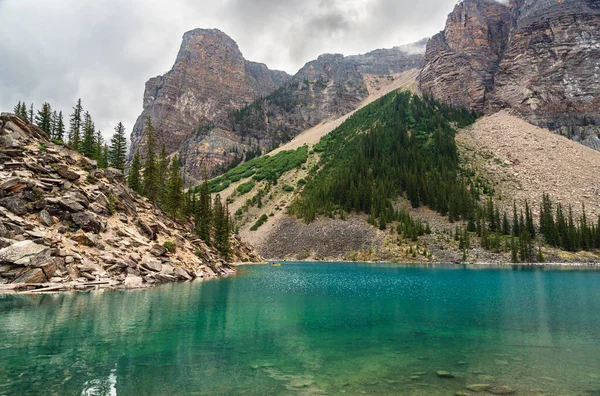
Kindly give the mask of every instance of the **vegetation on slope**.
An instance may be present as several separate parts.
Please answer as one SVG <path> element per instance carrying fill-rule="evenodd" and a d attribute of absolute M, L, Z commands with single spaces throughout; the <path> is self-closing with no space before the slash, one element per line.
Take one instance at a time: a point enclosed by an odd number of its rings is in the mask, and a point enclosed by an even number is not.
<path fill-rule="evenodd" d="M 469 189 L 465 180 L 460 177 L 458 155 L 451 122 L 463 127 L 475 121 L 476 114 L 462 110 L 454 109 L 425 98 L 421 98 L 408 92 L 396 92 L 383 97 L 358 112 L 314 147 L 315 151 L 322 152 L 321 169 L 314 169 L 300 199 L 293 205 L 292 212 L 310 222 L 318 215 L 346 211 L 364 212 L 386 223 L 399 218 L 391 202 L 404 193 L 415 208 L 423 204 L 454 220 L 471 218 L 479 197 L 477 189 Z"/>
<path fill-rule="evenodd" d="M 283 151 L 271 156 L 266 156 L 255 158 L 232 169 L 221 176 L 214 179 L 210 182 L 210 192 L 215 193 L 223 191 L 231 184 L 250 177 L 255 181 L 260 181 L 264 180 L 276 184 L 280 176 L 284 173 L 301 166 L 308 160 L 308 147 L 304 146 L 294 150 Z M 254 186 L 254 184 L 246 184 L 239 193 L 245 194 L 250 191 Z M 198 193 L 198 186 L 192 190 Z"/>

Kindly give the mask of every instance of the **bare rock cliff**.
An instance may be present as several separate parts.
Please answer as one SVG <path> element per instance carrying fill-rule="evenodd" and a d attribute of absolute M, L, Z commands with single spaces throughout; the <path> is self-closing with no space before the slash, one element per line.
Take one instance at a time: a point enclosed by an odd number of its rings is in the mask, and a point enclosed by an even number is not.
<path fill-rule="evenodd" d="M 419 77 L 419 84 L 424 93 L 450 104 L 489 113 L 505 108 L 513 109 L 531 123 L 552 129 L 596 149 L 600 149 L 600 38 L 600 2 L 595 0 L 511 0 L 508 6 L 489 0 L 463 0 L 449 16 L 445 30 L 432 38 L 428 43 L 424 67 Z"/>
<path fill-rule="evenodd" d="M 426 94 L 451 105 L 483 111 L 487 96 L 494 88 L 494 76 L 497 70 L 508 39 L 510 15 L 508 7 L 491 0 L 465 0 L 456 6 L 454 10 L 449 16 L 444 30 L 433 37 L 428 43 L 425 58 L 425 65 L 419 77 L 421 90 Z"/>
<path fill-rule="evenodd" d="M 173 68 L 164 75 L 151 78 L 146 84 L 144 96 L 143 110 L 134 127 L 131 137 L 132 142 L 130 156 L 140 146 L 146 116 L 151 116 L 156 130 L 159 143 L 165 144 L 169 153 L 177 152 L 183 143 L 201 127 L 209 127 L 225 120 L 229 112 L 238 109 L 255 100 L 272 92 L 290 78 L 285 72 L 269 70 L 264 64 L 247 61 L 243 56 L 236 43 L 227 35 L 216 29 L 195 29 L 184 34 L 182 43 Z"/>

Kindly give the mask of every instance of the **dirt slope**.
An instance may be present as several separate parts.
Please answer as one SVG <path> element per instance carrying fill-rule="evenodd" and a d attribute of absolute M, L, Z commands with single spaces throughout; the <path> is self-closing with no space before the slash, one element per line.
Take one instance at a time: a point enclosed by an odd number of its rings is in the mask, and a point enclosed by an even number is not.
<path fill-rule="evenodd" d="M 588 214 L 593 214 L 594 219 L 600 212 L 600 153 L 552 132 L 532 125 L 503 111 L 493 115 L 482 118 L 472 126 L 458 132 L 456 139 L 463 157 L 495 186 L 496 195 L 504 199 L 505 204 L 512 205 L 513 198 L 522 203 L 526 200 L 534 203 L 534 209 L 537 213 L 542 194 L 546 192 L 565 205 L 572 204 L 574 213 L 580 213 L 583 202 Z"/>

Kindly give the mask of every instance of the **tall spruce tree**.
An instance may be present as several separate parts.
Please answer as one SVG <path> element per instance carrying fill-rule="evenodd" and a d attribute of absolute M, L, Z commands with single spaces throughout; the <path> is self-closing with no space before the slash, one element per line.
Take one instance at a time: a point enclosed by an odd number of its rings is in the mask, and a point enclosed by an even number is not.
<path fill-rule="evenodd" d="M 230 225 L 228 209 L 227 205 L 224 206 L 219 195 L 217 195 L 214 202 L 213 217 L 213 223 L 215 238 L 215 246 L 223 257 L 228 258 L 230 251 Z"/>
<path fill-rule="evenodd" d="M 170 168 L 168 174 L 163 203 L 163 208 L 167 214 L 175 218 L 181 218 L 183 214 L 185 200 L 183 179 L 180 173 L 180 162 L 178 156 L 175 156 L 171 162 Z"/>
<path fill-rule="evenodd" d="M 77 104 L 73 108 L 73 112 L 70 116 L 69 132 L 68 139 L 68 143 L 74 150 L 78 150 L 81 140 L 82 119 L 83 115 L 83 108 L 81 103 L 81 99 L 78 99 Z"/>
<path fill-rule="evenodd" d="M 159 186 L 165 186 L 168 180 L 169 175 L 169 171 L 170 161 L 167 155 L 166 146 L 162 144 L 160 154 L 159 152 L 157 167 L 158 165 L 158 170 Z M 166 197 L 166 190 L 162 188 L 159 198 L 159 202 L 163 203 Z"/>
<path fill-rule="evenodd" d="M 65 134 L 65 125 L 64 123 L 62 111 L 59 111 L 57 120 L 55 126 L 54 131 L 53 138 L 58 140 L 63 141 Z"/>
<path fill-rule="evenodd" d="M 20 113 L 19 114 L 21 118 L 25 121 L 30 121 L 28 117 L 28 113 L 27 108 L 25 102 L 22 102 L 21 105 Z"/>
<path fill-rule="evenodd" d="M 140 174 L 142 165 L 140 155 L 137 149 L 134 155 L 130 166 L 128 171 L 128 175 L 127 179 L 129 187 L 134 191 L 140 194 L 142 193 L 142 183 Z"/>
<path fill-rule="evenodd" d="M 115 132 L 111 139 L 111 143 L 109 153 L 110 165 L 117 169 L 124 170 L 125 166 L 126 156 L 126 151 L 127 149 L 126 144 L 125 128 L 120 121 L 115 128 Z"/>
<path fill-rule="evenodd" d="M 94 158 L 96 147 L 96 142 L 95 127 L 90 114 L 87 110 L 84 116 L 83 133 L 83 137 L 80 144 L 78 148 L 81 153 L 90 158 Z"/>
<path fill-rule="evenodd" d="M 210 226 L 211 222 L 212 206 L 209 186 L 208 183 L 208 174 L 205 167 L 203 170 L 203 182 L 199 190 L 198 202 L 196 204 L 196 211 L 194 214 L 195 228 L 197 235 L 210 247 L 211 243 Z"/>
<path fill-rule="evenodd" d="M 156 140 L 154 127 L 152 124 L 151 117 L 147 116 L 144 131 L 144 135 L 146 139 L 145 146 L 145 159 L 143 168 L 143 194 L 151 200 L 155 204 L 157 204 L 161 189 L 160 178 L 158 172 L 158 166 L 156 156 Z"/>
<path fill-rule="evenodd" d="M 28 120 L 29 122 L 33 123 L 34 121 L 34 106 L 32 102 L 29 109 Z"/>
<path fill-rule="evenodd" d="M 45 102 L 40 110 L 38 110 L 35 120 L 37 126 L 41 129 L 50 137 L 52 133 L 52 111 L 51 107 L 49 103 Z"/>
<path fill-rule="evenodd" d="M 16 104 L 13 110 L 13 113 L 20 117 L 21 113 L 21 101 L 19 101 L 17 105 Z"/>

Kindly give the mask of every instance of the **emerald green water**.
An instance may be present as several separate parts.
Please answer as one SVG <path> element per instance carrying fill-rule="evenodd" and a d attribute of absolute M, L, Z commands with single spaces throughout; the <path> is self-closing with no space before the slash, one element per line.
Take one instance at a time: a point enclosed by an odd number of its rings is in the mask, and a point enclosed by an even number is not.
<path fill-rule="evenodd" d="M 438 268 L 414 268 L 391 265 L 325 263 L 286 263 L 280 267 L 258 266 L 240 268 L 238 276 L 218 281 L 176 284 L 138 291 L 113 291 L 73 294 L 0 296 L 0 394 L 163 395 L 186 394 L 227 395 L 305 395 L 312 394 L 389 395 L 453 395 L 473 382 L 510 386 L 520 395 L 600 395 L 600 271 L 471 270 L 458 267 Z M 456 376 L 452 379 L 437 378 L 436 370 L 447 370 Z"/>

